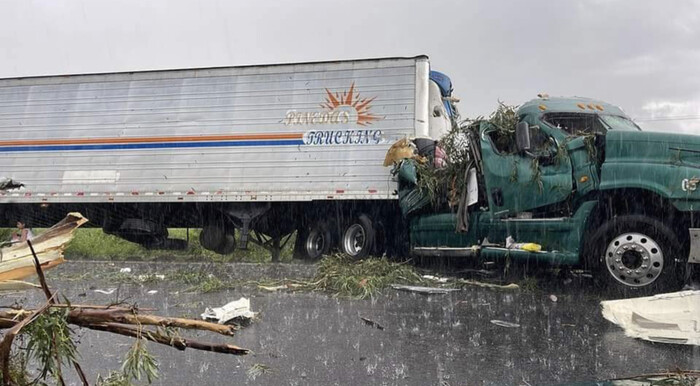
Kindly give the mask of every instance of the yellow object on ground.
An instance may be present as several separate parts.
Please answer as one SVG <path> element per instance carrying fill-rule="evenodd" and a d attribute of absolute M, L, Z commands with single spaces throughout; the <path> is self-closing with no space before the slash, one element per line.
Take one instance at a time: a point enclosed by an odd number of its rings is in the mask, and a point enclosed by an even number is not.
<path fill-rule="evenodd" d="M 522 250 L 528 251 L 531 252 L 539 252 L 542 250 L 542 246 L 538 244 L 534 243 L 525 243 L 519 248 Z"/>

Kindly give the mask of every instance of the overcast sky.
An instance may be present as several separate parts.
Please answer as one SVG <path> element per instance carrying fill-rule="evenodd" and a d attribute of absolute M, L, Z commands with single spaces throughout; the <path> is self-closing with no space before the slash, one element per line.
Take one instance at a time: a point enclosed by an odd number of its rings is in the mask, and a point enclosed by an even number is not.
<path fill-rule="evenodd" d="M 510 104 L 521 104 L 541 92 L 566 96 L 574 95 L 599 98 L 618 105 L 647 129 L 681 130 L 700 134 L 700 1 L 593 0 L 589 1 L 405 0 L 397 1 L 367 0 L 339 1 L 326 0 L 254 1 L 232 0 L 33 0 L 0 0 L 0 78 L 52 74 L 66 74 L 327 60 L 428 54 L 433 68 L 451 75 L 463 116 L 486 115 L 495 108 L 498 99 Z"/>

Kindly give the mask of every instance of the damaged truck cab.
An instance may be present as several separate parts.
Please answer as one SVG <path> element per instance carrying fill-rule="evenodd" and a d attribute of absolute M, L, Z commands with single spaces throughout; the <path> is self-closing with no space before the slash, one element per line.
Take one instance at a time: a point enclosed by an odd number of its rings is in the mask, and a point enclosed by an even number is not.
<path fill-rule="evenodd" d="M 581 98 L 552 98 L 544 97 L 525 103 L 517 111 L 518 124 L 515 130 L 498 127 L 486 120 L 470 124 L 467 144 L 476 179 L 468 205 L 441 211 L 418 211 L 410 220 L 411 252 L 418 256 L 457 256 L 490 260 L 507 258 L 591 269 L 600 281 L 622 289 L 635 288 L 650 292 L 681 285 L 687 263 L 698 262 L 690 246 L 697 235 L 693 228 L 697 226 L 700 195 L 696 188 L 700 177 L 700 136 L 644 132 L 618 107 L 599 101 Z M 522 247 L 524 242 L 538 246 L 534 249 Z"/>

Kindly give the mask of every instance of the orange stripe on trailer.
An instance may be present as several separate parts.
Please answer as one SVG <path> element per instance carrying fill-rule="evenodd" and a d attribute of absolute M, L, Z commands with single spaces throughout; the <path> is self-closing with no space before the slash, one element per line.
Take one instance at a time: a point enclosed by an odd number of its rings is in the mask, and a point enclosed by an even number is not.
<path fill-rule="evenodd" d="M 59 145 L 82 144 L 105 144 L 154 142 L 158 143 L 177 142 L 225 141 L 234 140 L 259 140 L 282 139 L 303 139 L 303 133 L 285 133 L 283 134 L 252 134 L 230 135 L 185 136 L 157 137 L 126 137 L 73 139 L 57 139 L 35 140 L 20 140 L 0 141 L 0 146 L 33 145 Z"/>

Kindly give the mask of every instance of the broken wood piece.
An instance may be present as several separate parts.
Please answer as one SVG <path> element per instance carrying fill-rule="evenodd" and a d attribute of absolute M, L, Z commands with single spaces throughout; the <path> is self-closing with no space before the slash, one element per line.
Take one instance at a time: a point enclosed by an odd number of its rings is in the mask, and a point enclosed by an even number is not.
<path fill-rule="evenodd" d="M 374 321 L 364 317 L 360 316 L 360 318 L 365 324 L 369 326 L 374 327 L 380 330 L 384 330 L 384 327 L 380 324 Z"/>
<path fill-rule="evenodd" d="M 506 284 L 508 285 L 503 285 L 483 282 L 472 280 L 461 279 L 457 281 L 459 284 L 463 284 L 485 288 L 501 289 L 508 290 L 517 290 L 521 288 L 515 283 Z"/>
<path fill-rule="evenodd" d="M 236 326 L 226 325 L 191 319 L 179 318 L 173 318 L 144 314 L 136 314 L 133 310 L 125 309 L 109 309 L 107 310 L 83 308 L 79 308 L 70 310 L 68 317 L 68 323 L 79 325 L 94 323 L 116 323 L 134 325 L 150 325 L 162 327 L 174 327 L 188 329 L 193 329 L 209 331 L 228 336 L 233 336 L 236 330 Z M 10 320 L 16 322 L 22 321 L 34 312 L 33 310 L 10 310 L 6 311 L 0 311 L 0 328 L 9 328 L 7 323 L 3 324 L 1 320 Z M 65 305 L 57 305 L 60 307 Z"/>
<path fill-rule="evenodd" d="M 390 286 L 394 289 L 424 294 L 447 294 L 455 291 L 459 291 L 459 289 L 451 288 L 427 287 L 417 286 L 401 285 L 397 284 L 393 284 Z"/>
<path fill-rule="evenodd" d="M 41 288 L 39 285 L 32 283 L 24 281 L 18 280 L 5 280 L 0 282 L 0 291 L 14 291 L 30 289 L 36 289 Z"/>
<path fill-rule="evenodd" d="M 73 237 L 74 231 L 88 220 L 79 213 L 69 213 L 64 219 L 43 233 L 31 240 L 38 259 L 43 270 L 49 269 L 65 262 L 63 254 L 65 248 Z M 35 274 L 34 261 L 32 253 L 28 243 L 22 243 L 18 242 L 8 247 L 0 248 L 0 282 L 8 280 L 20 280 Z"/>
<path fill-rule="evenodd" d="M 88 324 L 78 324 L 82 327 L 99 331 L 103 331 L 136 338 L 141 338 L 164 345 L 170 346 L 182 351 L 189 347 L 198 350 L 237 355 L 247 355 L 250 350 L 227 344 L 218 344 L 206 342 L 201 342 L 176 336 L 169 336 L 153 331 L 143 329 L 135 328 L 129 325 L 124 325 L 113 323 Z"/>

